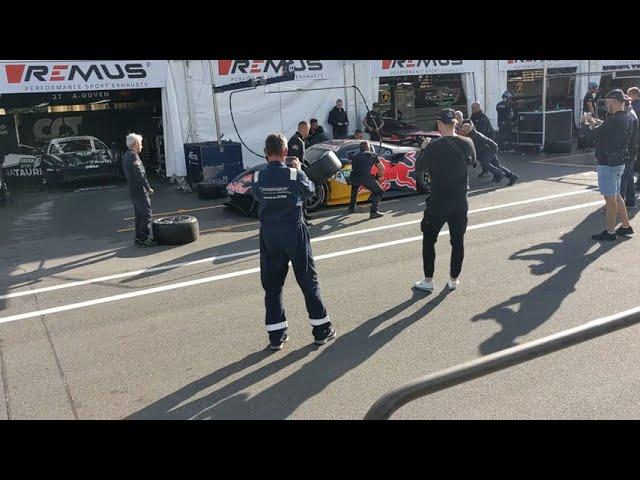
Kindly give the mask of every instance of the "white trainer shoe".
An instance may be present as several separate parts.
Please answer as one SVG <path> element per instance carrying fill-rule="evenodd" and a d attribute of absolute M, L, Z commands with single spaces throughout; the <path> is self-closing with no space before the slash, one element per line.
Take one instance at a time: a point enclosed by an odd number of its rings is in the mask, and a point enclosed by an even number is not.
<path fill-rule="evenodd" d="M 428 281 L 425 279 L 422 280 L 414 283 L 413 288 L 423 291 L 427 291 L 431 292 L 434 290 L 434 286 L 433 281 Z"/>
<path fill-rule="evenodd" d="M 459 280 L 457 279 L 450 279 L 448 282 L 448 288 L 451 290 L 455 290 L 459 285 Z"/>

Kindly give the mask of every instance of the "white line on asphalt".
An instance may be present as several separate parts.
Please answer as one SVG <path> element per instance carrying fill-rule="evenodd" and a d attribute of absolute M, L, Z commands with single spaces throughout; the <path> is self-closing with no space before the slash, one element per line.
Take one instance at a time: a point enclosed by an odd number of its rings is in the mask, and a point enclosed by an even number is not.
<path fill-rule="evenodd" d="M 259 249 L 255 249 L 228 254 L 208 257 L 197 260 L 141 269 L 95 278 L 28 290 L 10 293 L 0 296 L 0 300 L 53 291 L 61 289 L 76 287 L 89 284 L 102 282 L 150 273 L 195 265 L 242 256 L 247 256 L 259 253 Z M 596 191 L 591 188 L 540 197 L 470 210 L 469 214 L 494 210 L 570 196 L 592 192 Z M 403 222 L 347 232 L 339 234 L 322 236 L 311 239 L 312 243 L 322 242 L 347 237 L 407 226 L 420 223 L 421 219 Z"/>
<path fill-rule="evenodd" d="M 111 296 L 29 312 L 0 318 L 0 324 L 51 314 L 107 303 L 173 290 L 251 274 L 259 272 L 261 268 L 257 267 L 249 269 L 182 282 Z M 472 230 L 526 220 L 550 215 L 605 204 L 602 200 L 555 209 L 469 226 L 466 230 Z M 348 255 L 381 248 L 423 240 L 421 235 L 398 240 L 370 245 L 366 246 L 317 256 L 315 260 L 320 260 Z M 439 235 L 446 235 L 449 231 L 442 231 Z"/>

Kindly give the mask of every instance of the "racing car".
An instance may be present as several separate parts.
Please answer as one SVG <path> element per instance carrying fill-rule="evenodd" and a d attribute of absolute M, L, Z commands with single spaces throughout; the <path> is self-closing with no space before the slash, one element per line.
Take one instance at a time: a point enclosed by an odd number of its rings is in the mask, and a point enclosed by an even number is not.
<path fill-rule="evenodd" d="M 7 177 L 32 177 L 39 178 L 45 184 L 66 183 L 79 178 L 110 176 L 122 177 L 121 154 L 111 149 L 100 140 L 91 136 L 70 136 L 52 139 L 41 149 L 29 149 L 33 151 L 28 154 L 12 154 L 6 155 L 2 166 Z"/>
<path fill-rule="evenodd" d="M 328 150 L 334 152 L 342 164 L 342 169 L 316 187 L 316 193 L 307 200 L 305 205 L 310 212 L 323 206 L 346 205 L 350 203 L 351 187 L 351 159 L 359 150 L 360 140 L 345 139 L 343 140 L 333 140 L 314 145 L 305 151 L 305 161 L 310 165 L 322 158 Z M 380 182 L 387 198 L 426 192 L 428 185 L 423 175 L 416 175 L 416 161 L 419 148 L 382 143 L 372 143 L 384 168 L 384 179 Z M 247 215 L 256 216 L 258 205 L 251 192 L 254 172 L 262 170 L 268 166 L 266 162 L 245 170 L 227 185 L 228 200 L 227 205 L 238 209 Z M 361 187 L 357 198 L 358 202 L 367 201 L 372 193 Z M 372 173 L 376 172 L 377 168 L 373 166 Z"/>
<path fill-rule="evenodd" d="M 383 117 L 383 126 L 380 130 L 382 141 L 402 145 L 415 145 L 420 146 L 425 138 L 436 138 L 440 137 L 440 133 L 436 131 L 427 131 L 419 129 L 417 126 L 389 117 Z"/>

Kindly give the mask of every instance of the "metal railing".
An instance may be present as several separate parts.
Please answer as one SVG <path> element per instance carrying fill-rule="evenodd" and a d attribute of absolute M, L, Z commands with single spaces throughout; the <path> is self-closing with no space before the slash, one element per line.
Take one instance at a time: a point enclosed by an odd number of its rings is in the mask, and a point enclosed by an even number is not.
<path fill-rule="evenodd" d="M 640 306 L 606 317 L 600 318 L 570 329 L 520 345 L 496 352 L 468 362 L 428 375 L 407 383 L 381 397 L 370 409 L 364 418 L 366 420 L 382 420 L 389 419 L 392 414 L 405 404 L 425 396 L 480 377 L 499 371 L 572 346 L 612 332 L 621 329 L 640 323 Z"/>

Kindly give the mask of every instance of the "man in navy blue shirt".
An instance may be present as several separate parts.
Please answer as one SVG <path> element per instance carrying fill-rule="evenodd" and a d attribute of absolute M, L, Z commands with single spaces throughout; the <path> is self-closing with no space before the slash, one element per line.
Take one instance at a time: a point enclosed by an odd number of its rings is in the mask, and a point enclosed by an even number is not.
<path fill-rule="evenodd" d="M 266 323 L 271 349 L 280 350 L 288 339 L 288 326 L 282 302 L 282 290 L 288 270 L 288 262 L 292 264 L 296 279 L 303 293 L 312 328 L 315 344 L 322 345 L 335 337 L 336 332 L 331 324 L 321 297 L 321 292 L 312 252 L 308 230 L 303 221 L 303 208 L 304 200 L 312 196 L 316 187 L 301 169 L 299 160 L 294 160 L 292 164 L 294 168 L 288 168 L 284 159 L 288 155 L 287 140 L 282 134 L 272 134 L 266 138 L 264 152 L 269 163 L 265 169 L 254 173 L 252 194 L 259 203 L 258 215 L 260 222 L 260 268 L 262 285 L 265 291 Z"/>

